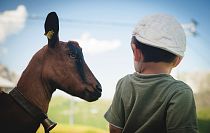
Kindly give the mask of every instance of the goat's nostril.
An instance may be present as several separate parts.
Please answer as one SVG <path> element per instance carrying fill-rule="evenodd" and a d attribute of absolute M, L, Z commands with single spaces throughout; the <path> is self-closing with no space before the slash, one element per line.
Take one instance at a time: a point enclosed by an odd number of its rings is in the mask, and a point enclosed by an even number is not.
<path fill-rule="evenodd" d="M 102 92 L 102 88 L 100 84 L 98 84 L 97 86 L 96 84 L 96 89 L 101 92 Z"/>

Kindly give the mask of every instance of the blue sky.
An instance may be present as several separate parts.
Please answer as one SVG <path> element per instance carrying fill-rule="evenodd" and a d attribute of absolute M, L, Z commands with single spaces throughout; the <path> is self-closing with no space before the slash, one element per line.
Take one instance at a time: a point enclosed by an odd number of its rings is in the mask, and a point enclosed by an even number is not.
<path fill-rule="evenodd" d="M 56 1 L 45 0 L 39 1 L 25 0 L 17 1 L 8 0 L 6 1 L 0 0 L 0 28 L 5 30 L 0 31 L 0 63 L 6 65 L 11 70 L 19 74 L 21 74 L 24 69 L 27 65 L 33 54 L 41 48 L 48 42 L 44 34 L 44 22 L 47 14 L 52 11 L 56 11 L 60 19 L 60 40 L 64 41 L 75 40 L 79 42 L 83 48 L 85 58 L 87 63 L 93 72 L 102 84 L 103 88 L 103 93 L 102 97 L 107 98 L 112 98 L 117 81 L 123 76 L 134 71 L 132 53 L 130 47 L 130 39 L 133 28 L 138 21 L 144 16 L 157 13 L 165 13 L 175 16 L 180 23 L 185 24 L 191 23 L 191 19 L 197 20 L 198 24 L 196 28 L 198 35 L 196 36 L 187 35 L 187 50 L 184 59 L 179 67 L 174 70 L 173 74 L 184 71 L 203 71 L 210 70 L 210 57 L 209 59 L 210 41 L 208 35 L 210 35 L 210 9 L 209 11 L 210 2 L 206 0 L 178 0 L 174 1 L 170 0 L 148 1 L 135 0 L 113 1 L 109 0 L 105 1 L 99 0 L 72 0 L 66 1 L 62 0 Z M 20 17 L 6 19 L 13 22 L 9 23 L 3 22 L 2 18 L 5 17 L 5 11 L 11 11 L 21 13 Z M 1 41 L 1 36 L 5 36 Z"/>

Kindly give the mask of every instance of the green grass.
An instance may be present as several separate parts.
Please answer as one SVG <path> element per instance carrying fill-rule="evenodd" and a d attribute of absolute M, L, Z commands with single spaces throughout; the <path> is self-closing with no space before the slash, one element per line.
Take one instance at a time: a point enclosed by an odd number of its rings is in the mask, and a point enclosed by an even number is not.
<path fill-rule="evenodd" d="M 201 108 L 203 109 L 199 109 L 197 115 L 198 113 L 198 124 L 200 133 L 210 133 L 210 108 Z"/>

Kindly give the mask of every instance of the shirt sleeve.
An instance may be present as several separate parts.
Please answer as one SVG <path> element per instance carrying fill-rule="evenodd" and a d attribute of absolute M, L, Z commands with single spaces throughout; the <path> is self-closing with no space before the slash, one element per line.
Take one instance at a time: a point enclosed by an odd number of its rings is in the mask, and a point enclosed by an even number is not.
<path fill-rule="evenodd" d="M 123 129 L 124 125 L 124 110 L 123 103 L 121 95 L 122 92 L 120 91 L 122 90 L 121 87 L 121 82 L 123 80 L 118 81 L 116 88 L 115 94 L 111 105 L 108 110 L 105 114 L 104 116 L 107 121 L 112 125 L 118 128 Z"/>
<path fill-rule="evenodd" d="M 166 123 L 167 133 L 198 133 L 197 122 L 196 109 L 193 94 L 192 90 L 189 88 L 181 90 L 180 90 L 173 95 L 168 105 L 166 119 Z"/>

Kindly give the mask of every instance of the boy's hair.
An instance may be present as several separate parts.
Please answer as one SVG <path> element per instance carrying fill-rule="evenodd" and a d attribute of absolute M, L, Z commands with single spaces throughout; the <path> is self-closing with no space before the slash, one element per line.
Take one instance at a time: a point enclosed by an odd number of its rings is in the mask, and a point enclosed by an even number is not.
<path fill-rule="evenodd" d="M 164 62 L 169 63 L 173 61 L 174 61 L 174 59 L 178 56 L 174 54 L 167 51 L 163 50 L 159 48 L 153 47 L 142 43 L 137 40 L 135 36 L 133 36 L 132 39 L 131 43 L 135 44 L 137 48 L 139 48 L 141 51 L 144 57 L 144 62 Z"/>

